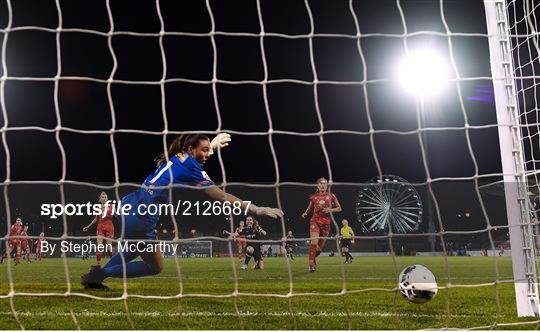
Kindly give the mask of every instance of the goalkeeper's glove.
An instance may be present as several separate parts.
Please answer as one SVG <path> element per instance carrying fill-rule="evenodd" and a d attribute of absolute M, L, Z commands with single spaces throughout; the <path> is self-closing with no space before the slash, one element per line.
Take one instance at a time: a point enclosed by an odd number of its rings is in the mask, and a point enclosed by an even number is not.
<path fill-rule="evenodd" d="M 258 216 L 265 216 L 270 217 L 275 219 L 283 216 L 283 211 L 279 209 L 275 208 L 267 207 L 258 207 L 254 204 L 250 204 L 249 208 L 251 213 L 252 213 Z"/>
<path fill-rule="evenodd" d="M 228 146 L 230 141 L 231 141 L 231 135 L 227 133 L 219 133 L 217 136 L 212 139 L 210 143 L 211 147 L 209 155 L 210 154 L 211 156 L 213 154 L 215 150 Z"/>

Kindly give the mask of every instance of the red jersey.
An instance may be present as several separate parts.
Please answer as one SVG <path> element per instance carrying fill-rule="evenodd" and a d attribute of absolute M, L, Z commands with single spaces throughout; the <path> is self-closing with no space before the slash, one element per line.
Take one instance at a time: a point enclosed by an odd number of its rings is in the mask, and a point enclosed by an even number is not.
<path fill-rule="evenodd" d="M 240 235 L 237 237 L 244 238 L 245 238 L 245 235 L 242 234 L 242 230 L 243 228 L 238 227 L 235 229 L 235 233 Z"/>
<path fill-rule="evenodd" d="M 333 208 L 333 204 L 337 199 L 335 195 L 329 192 L 325 192 L 321 193 L 318 192 L 310 196 L 310 201 L 312 205 L 313 209 L 313 215 L 310 221 L 315 222 L 322 224 L 330 224 L 331 222 L 330 214 L 322 211 L 325 209 L 329 209 Z"/>
<path fill-rule="evenodd" d="M 41 244 L 43 240 L 43 238 L 39 237 L 41 238 L 36 239 L 34 246 L 37 249 L 35 250 L 39 250 L 39 252 L 41 248 Z"/>
<path fill-rule="evenodd" d="M 243 235 L 242 231 L 245 227 L 242 228 L 238 227 L 235 229 L 235 233 L 238 234 L 239 234 L 237 238 L 236 239 L 237 244 L 243 247 L 246 243 L 246 239 L 244 233 Z"/>
<path fill-rule="evenodd" d="M 107 205 L 107 209 L 105 211 L 105 204 L 101 204 L 101 209 L 99 215 L 96 216 L 98 224 L 98 228 L 101 225 L 109 226 L 113 226 L 113 206 L 111 205 Z"/>
<path fill-rule="evenodd" d="M 19 236 L 21 234 L 22 230 L 23 229 L 21 225 L 17 224 L 13 224 L 11 227 L 10 236 Z"/>
<path fill-rule="evenodd" d="M 23 231 L 21 231 L 20 236 L 23 236 L 20 241 L 21 241 L 21 246 L 23 250 L 27 250 L 29 241 L 27 233 Z"/>

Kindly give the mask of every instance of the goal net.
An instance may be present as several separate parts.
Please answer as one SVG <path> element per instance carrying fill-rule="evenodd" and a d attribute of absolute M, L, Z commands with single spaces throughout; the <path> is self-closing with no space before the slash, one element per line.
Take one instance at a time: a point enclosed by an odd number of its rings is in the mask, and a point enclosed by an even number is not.
<path fill-rule="evenodd" d="M 537 253 L 540 243 L 538 230 L 540 139 L 537 87 L 540 54 L 537 16 L 540 6 L 529 0 L 441 1 L 387 0 L 203 1 L 154 0 L 125 3 L 117 1 L 0 1 L 0 41 L 1 175 L 0 244 L 6 255 L 0 268 L 0 329 L 326 329 L 539 328 Z M 249 246 L 261 246 L 264 265 L 246 264 L 246 241 L 232 234 L 248 216 L 213 204 L 197 186 L 169 186 L 168 206 L 157 208 L 156 240 L 141 239 L 144 246 L 160 245 L 165 258 L 160 274 L 138 278 L 123 277 L 105 279 L 110 291 L 87 290 L 80 283 L 80 277 L 96 264 L 96 251 L 82 246 L 100 240 L 86 204 L 96 204 L 102 191 L 114 202 L 141 188 L 144 179 L 156 170 L 155 160 L 179 134 L 207 134 L 210 139 L 224 132 L 232 135 L 230 145 L 216 151 L 203 167 L 218 187 L 256 205 L 280 208 L 286 215 L 276 219 L 254 216 L 264 233 Z M 306 209 L 321 177 L 326 178 L 342 209 L 334 207 L 328 236 L 318 235 L 315 240 L 326 240 L 314 273 L 308 272 L 308 257 L 314 239 Z M 415 263 L 427 267 L 437 277 L 438 295 L 423 305 L 410 303 L 401 295 L 398 280 L 401 271 Z M 114 219 L 113 253 L 129 230 L 124 218 Z M 344 218 L 355 233 L 350 246 L 341 237 Z M 29 236 L 11 234 L 18 217 Z M 41 233 L 49 246 L 36 253 Z M 109 261 L 108 250 L 103 250 L 102 266 Z M 353 257 L 345 263 L 345 250 Z"/>

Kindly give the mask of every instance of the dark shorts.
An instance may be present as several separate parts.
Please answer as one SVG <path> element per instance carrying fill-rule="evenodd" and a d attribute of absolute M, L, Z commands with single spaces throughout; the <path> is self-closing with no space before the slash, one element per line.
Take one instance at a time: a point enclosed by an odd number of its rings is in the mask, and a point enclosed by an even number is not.
<path fill-rule="evenodd" d="M 349 248 L 351 244 L 351 239 L 341 239 L 341 247 L 344 248 Z"/>
<path fill-rule="evenodd" d="M 244 253 L 247 254 L 247 247 L 251 246 L 254 250 L 253 254 L 251 256 L 253 257 L 255 261 L 259 261 L 264 259 L 262 259 L 261 244 L 259 243 L 247 243 L 246 247 L 244 249 Z"/>

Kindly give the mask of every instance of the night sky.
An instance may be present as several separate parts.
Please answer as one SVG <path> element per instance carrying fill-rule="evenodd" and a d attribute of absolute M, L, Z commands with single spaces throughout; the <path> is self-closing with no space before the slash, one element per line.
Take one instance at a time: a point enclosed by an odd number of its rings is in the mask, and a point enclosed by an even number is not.
<path fill-rule="evenodd" d="M 313 55 L 318 81 L 350 82 L 346 84 L 317 84 L 315 97 L 309 44 L 310 18 L 304 1 L 264 0 L 260 2 L 265 32 L 298 37 L 266 36 L 263 41 L 269 80 L 290 80 L 266 84 L 269 117 L 265 105 L 263 84 L 264 71 L 259 36 L 216 35 L 217 79 L 227 81 L 212 86 L 214 53 L 210 36 L 164 35 L 163 42 L 166 60 L 166 79 L 189 79 L 197 82 L 167 82 L 164 86 L 164 105 L 169 131 L 236 131 L 230 147 L 222 151 L 227 182 L 274 183 L 277 176 L 267 134 L 271 120 L 273 131 L 291 131 L 270 136 L 277 155 L 280 182 L 312 183 L 321 176 L 329 176 L 318 132 L 324 127 L 323 141 L 328 152 L 334 182 L 365 182 L 379 175 L 372 150 L 362 79 L 381 81 L 367 83 L 369 110 L 374 130 L 393 130 L 410 134 L 378 133 L 373 135 L 375 150 L 383 174 L 395 174 L 417 184 L 427 180 L 417 133 L 418 125 L 414 98 L 405 94 L 395 77 L 396 67 L 405 54 L 403 39 L 395 36 L 404 33 L 401 17 L 395 1 L 352 1 L 362 37 L 360 41 L 367 68 L 365 73 L 358 50 L 354 20 L 346 0 L 309 0 L 315 34 L 343 34 L 339 36 L 314 36 Z M 60 139 L 66 154 L 66 180 L 99 183 L 116 181 L 109 134 L 80 134 L 69 130 L 109 130 L 115 124 L 114 142 L 118 158 L 119 182 L 141 183 L 154 169 L 153 158 L 163 152 L 163 98 L 159 83 L 164 73 L 158 37 L 118 34 L 111 38 L 118 65 L 113 80 L 129 80 L 130 84 L 116 82 L 111 85 L 112 105 L 107 101 L 107 83 L 76 79 L 60 79 L 58 101 L 61 120 Z M 55 114 L 53 77 L 57 74 L 57 60 L 60 55 L 62 77 L 75 76 L 107 80 L 114 68 L 107 37 L 83 32 L 61 32 L 60 54 L 56 54 L 56 33 L 30 29 L 10 31 L 5 51 L 8 76 L 4 88 L 6 120 L 3 116 L 0 122 L 10 128 L 34 126 L 50 130 L 60 124 Z M 62 175 L 62 158 L 54 133 L 29 129 L 7 132 L 6 139 L 11 159 L 11 180 L 59 180 Z M 430 178 L 471 176 L 475 173 L 464 130 L 440 130 L 426 133 Z M 166 32 L 185 32 L 207 34 L 212 28 L 206 1 L 184 1 L 162 0 L 159 3 Z M 219 1 L 209 1 L 217 32 L 259 34 L 261 29 L 255 0 Z M 461 195 L 447 182 L 440 197 L 445 223 L 457 229 L 484 228 L 486 224 L 469 182 Z M 161 29 L 155 1 L 110 1 L 115 30 L 157 34 Z M 453 36 L 451 40 L 460 78 L 491 77 L 487 37 Z M 61 1 L 62 28 L 90 29 L 106 33 L 111 29 L 105 1 Z M 486 33 L 483 1 L 452 0 L 443 2 L 446 22 L 453 33 Z M 465 123 L 455 83 L 450 83 L 441 97 L 426 102 L 425 127 L 463 127 Z M 59 25 L 55 1 L 12 0 L 12 27 L 36 26 L 54 29 Z M 468 125 L 496 124 L 494 104 L 477 99 L 479 93 L 491 93 L 491 80 L 460 81 Z M 408 33 L 423 31 L 446 32 L 441 18 L 439 1 L 401 1 Z M 480 174 L 500 173 L 500 155 L 496 127 L 468 131 Z M 449 60 L 448 37 L 417 33 L 407 39 L 409 47 L 434 47 Z M 293 224 L 307 204 L 307 196 L 314 188 L 297 189 L 303 191 L 287 210 L 287 226 L 299 231 L 307 231 L 305 222 Z M 354 219 L 355 190 L 335 188 L 336 195 L 342 189 L 344 216 Z M 205 168 L 217 184 L 224 179 L 216 157 Z M 476 218 L 468 224 L 456 226 L 453 217 L 469 208 Z M 21 214 L 37 218 L 22 202 L 26 196 L 14 194 L 15 203 Z M 4 30 L 8 23 L 7 1 L 0 2 L 0 27 Z M 0 149 L 0 179 L 4 181 L 6 173 L 5 147 Z M 127 133 L 121 130 L 151 131 L 155 134 Z M 282 229 L 278 221 L 269 228 Z M 97 198 L 97 189 L 86 200 Z M 37 79 L 15 80 L 18 76 Z M 167 135 L 168 143 L 177 135 Z M 339 129 L 354 133 L 335 133 Z M 322 124 L 316 115 L 319 107 Z"/>

